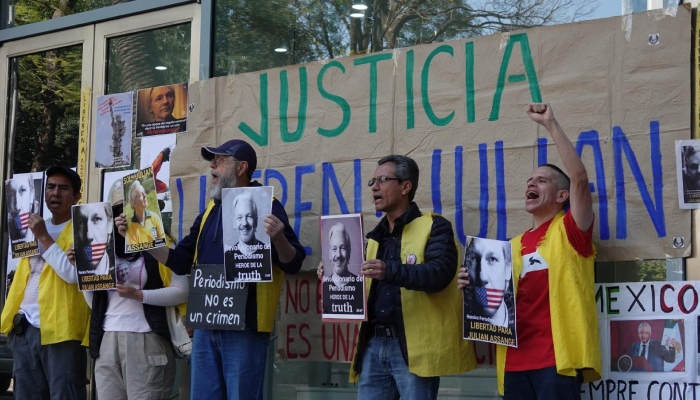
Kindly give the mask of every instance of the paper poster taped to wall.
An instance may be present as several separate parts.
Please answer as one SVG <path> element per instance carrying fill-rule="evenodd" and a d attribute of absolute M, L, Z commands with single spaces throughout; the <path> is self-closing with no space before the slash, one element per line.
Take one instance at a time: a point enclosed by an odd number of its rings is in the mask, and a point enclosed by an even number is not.
<path fill-rule="evenodd" d="M 137 95 L 137 116 L 136 136 L 139 137 L 153 135 L 184 132 L 187 130 L 188 82 L 178 84 L 161 86 L 138 90 Z"/>
<path fill-rule="evenodd" d="M 95 168 L 113 168 L 131 165 L 132 122 L 133 118 L 133 92 L 104 95 L 98 97 L 97 102 L 95 152 Z"/>
<path fill-rule="evenodd" d="M 156 193 L 159 204 L 162 204 L 161 212 L 172 212 L 172 202 L 169 182 L 170 176 L 171 154 L 176 145 L 176 134 L 168 134 L 142 138 L 141 147 L 140 168 L 152 167 L 155 181 Z"/>

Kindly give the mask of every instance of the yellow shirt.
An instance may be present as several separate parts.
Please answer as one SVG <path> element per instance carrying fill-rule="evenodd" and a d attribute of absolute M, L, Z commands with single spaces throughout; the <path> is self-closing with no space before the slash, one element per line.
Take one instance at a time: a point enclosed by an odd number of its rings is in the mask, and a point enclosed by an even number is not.
<path fill-rule="evenodd" d="M 158 216 L 146 210 L 145 213 L 145 218 L 143 224 L 139 223 L 135 216 L 132 219 L 127 228 L 126 243 L 129 245 L 141 243 L 148 243 L 156 240 L 165 238 L 162 222 Z"/>

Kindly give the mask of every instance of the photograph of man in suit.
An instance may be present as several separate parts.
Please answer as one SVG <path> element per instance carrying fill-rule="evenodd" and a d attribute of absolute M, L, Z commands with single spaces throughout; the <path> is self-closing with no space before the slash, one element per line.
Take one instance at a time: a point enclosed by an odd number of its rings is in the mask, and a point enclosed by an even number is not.
<path fill-rule="evenodd" d="M 648 368 L 645 366 L 640 366 L 635 363 L 633 365 L 632 371 L 643 371 L 664 372 L 664 367 L 663 361 L 672 362 L 675 360 L 675 348 L 676 340 L 673 338 L 668 338 L 663 346 L 661 341 L 651 339 L 652 330 L 650 325 L 645 322 L 641 322 L 638 328 L 638 334 L 640 341 L 633 344 L 629 355 L 633 357 L 644 357 L 648 364 Z"/>

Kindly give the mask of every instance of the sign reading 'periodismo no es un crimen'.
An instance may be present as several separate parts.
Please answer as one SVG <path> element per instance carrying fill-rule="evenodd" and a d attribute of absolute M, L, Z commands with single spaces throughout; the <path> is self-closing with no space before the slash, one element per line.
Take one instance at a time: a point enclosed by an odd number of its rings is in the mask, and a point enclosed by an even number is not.
<path fill-rule="evenodd" d="M 186 325 L 190 329 L 245 330 L 245 319 L 246 303 L 248 292 L 248 283 L 226 281 L 225 276 L 224 265 L 215 264 L 213 265 L 195 265 L 189 279 L 189 290 Z"/>

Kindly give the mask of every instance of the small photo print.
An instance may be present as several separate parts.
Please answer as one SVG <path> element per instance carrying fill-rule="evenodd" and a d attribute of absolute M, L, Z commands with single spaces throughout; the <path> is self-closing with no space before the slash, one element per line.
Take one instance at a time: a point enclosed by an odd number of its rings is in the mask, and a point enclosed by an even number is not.
<path fill-rule="evenodd" d="M 637 319 L 633 320 L 610 320 L 610 371 L 615 372 L 680 372 L 685 371 L 685 321 L 681 319 Z"/>
<path fill-rule="evenodd" d="M 174 133 L 179 133 L 187 131 L 187 117 L 188 83 L 181 83 L 179 84 L 167 85 L 138 90 L 137 97 L 136 136 L 140 137 L 154 135 Z"/>

